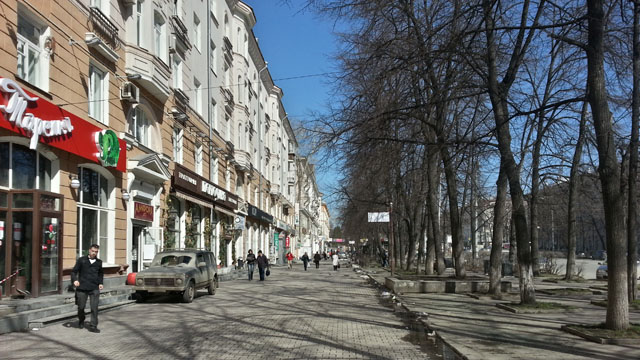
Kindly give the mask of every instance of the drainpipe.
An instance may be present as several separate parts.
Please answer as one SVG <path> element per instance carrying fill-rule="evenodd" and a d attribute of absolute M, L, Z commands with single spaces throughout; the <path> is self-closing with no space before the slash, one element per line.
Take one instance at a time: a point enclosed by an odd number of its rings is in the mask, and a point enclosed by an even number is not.
<path fill-rule="evenodd" d="M 213 145 L 212 141 L 213 135 L 213 130 L 212 126 L 213 122 L 210 104 L 211 98 L 211 80 L 210 82 L 211 60 L 210 55 L 211 49 L 210 28 L 211 19 L 210 12 L 210 2 L 207 1 L 207 41 L 206 47 L 207 67 L 206 71 L 207 75 L 207 110 L 209 121 L 209 137 L 208 141 L 209 149 L 209 180 L 213 181 L 212 176 L 212 163 Z M 212 229 L 212 235 L 215 234 L 217 226 L 214 222 L 214 209 L 212 208 L 210 212 L 210 225 Z M 217 251 L 215 245 L 216 244 L 211 244 L 211 248 Z M 216 266 L 217 264 L 217 253 L 216 255 Z M 216 243 L 218 243 L 217 236 L 216 238 Z"/>
<path fill-rule="evenodd" d="M 261 98 L 261 75 L 262 71 L 266 70 L 269 63 L 265 61 L 265 65 L 262 69 L 258 71 L 258 121 L 257 125 L 258 129 L 258 161 L 259 193 L 259 201 L 257 205 L 258 209 L 262 210 L 262 187 L 261 189 L 262 181 L 262 149 L 261 118 L 260 110 Z M 259 246 L 263 241 L 262 226 L 261 222 L 259 222 L 258 238 Z M 266 255 L 269 253 L 269 249 L 266 249 Z M 265 250 L 262 248 L 264 255 Z"/>

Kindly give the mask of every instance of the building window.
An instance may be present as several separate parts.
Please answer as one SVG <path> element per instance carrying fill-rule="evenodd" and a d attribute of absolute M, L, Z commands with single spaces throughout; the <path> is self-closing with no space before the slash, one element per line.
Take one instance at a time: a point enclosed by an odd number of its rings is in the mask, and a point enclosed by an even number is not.
<path fill-rule="evenodd" d="M 2 142 L 0 145 L 0 187 L 15 189 L 37 189 L 51 191 L 52 165 L 51 161 L 36 151 L 32 150 L 25 146 L 8 142 Z"/>
<path fill-rule="evenodd" d="M 155 11 L 154 14 L 154 47 L 155 55 L 167 64 L 167 51 L 166 28 L 166 24 L 164 19 L 159 12 Z"/>
<path fill-rule="evenodd" d="M 174 0 L 174 15 L 175 15 L 182 20 L 182 15 L 183 1 L 181 0 Z"/>
<path fill-rule="evenodd" d="M 88 115 L 103 124 L 108 125 L 108 109 L 109 105 L 108 90 L 108 74 L 91 63 L 89 70 L 89 106 Z"/>
<path fill-rule="evenodd" d="M 235 194 L 239 196 L 240 198 L 244 199 L 244 190 L 243 177 L 241 176 L 236 176 L 236 185 Z"/>
<path fill-rule="evenodd" d="M 194 107 L 198 114 L 202 114 L 203 110 L 202 109 L 202 89 L 201 84 L 198 80 L 194 78 L 194 90 L 195 88 L 194 95 Z"/>
<path fill-rule="evenodd" d="M 183 162 L 183 129 L 178 128 L 174 128 L 173 131 L 172 141 L 173 147 L 173 159 L 175 163 L 182 164 Z"/>
<path fill-rule="evenodd" d="M 109 199 L 111 192 L 111 187 L 106 177 L 91 169 L 81 167 L 77 169 L 81 186 L 78 192 L 79 195 L 77 217 L 78 230 L 77 235 L 77 255 L 78 257 L 87 255 L 91 244 L 98 244 L 100 247 L 101 258 L 106 260 L 110 257 L 109 248 L 109 224 L 110 212 L 114 211 L 109 206 Z"/>
<path fill-rule="evenodd" d="M 193 43 L 195 48 L 199 51 L 201 50 L 201 24 L 199 18 L 194 12 L 193 17 Z"/>
<path fill-rule="evenodd" d="M 237 93 L 238 101 L 240 104 L 244 103 L 243 83 L 241 76 L 238 76 L 237 81 Z"/>
<path fill-rule="evenodd" d="M 109 16 L 109 11 L 110 1 L 108 0 L 91 0 L 91 7 L 95 7 L 99 9 L 108 19 Z"/>
<path fill-rule="evenodd" d="M 230 136 L 231 130 L 230 126 L 231 126 L 230 122 L 230 118 L 229 114 L 225 113 L 225 133 L 224 138 L 226 141 L 230 141 L 231 140 Z"/>
<path fill-rule="evenodd" d="M 210 0 L 210 10 L 211 14 L 214 18 L 215 20 L 217 17 L 217 4 L 216 0 Z M 216 21 L 217 23 L 217 20 Z"/>
<path fill-rule="evenodd" d="M 219 174 L 218 161 L 217 157 L 213 154 L 212 154 L 210 162 L 210 179 L 213 183 L 217 185 L 219 181 L 218 180 Z"/>
<path fill-rule="evenodd" d="M 172 62 L 173 82 L 173 88 L 182 90 L 183 89 L 182 66 L 182 60 L 180 56 L 176 54 L 175 54 L 171 57 L 173 58 Z"/>
<path fill-rule="evenodd" d="M 194 154 L 195 166 L 196 173 L 201 176 L 202 176 L 203 166 L 203 145 L 197 142 Z"/>
<path fill-rule="evenodd" d="M 143 37 L 144 39 L 143 32 L 144 28 L 143 19 L 143 0 L 138 0 L 136 4 L 136 45 L 140 47 L 143 47 Z"/>
<path fill-rule="evenodd" d="M 215 73 L 213 74 L 217 74 L 217 62 L 216 51 L 217 49 L 215 44 L 212 40 L 210 43 L 210 62 L 211 70 Z"/>
<path fill-rule="evenodd" d="M 30 16 L 24 13 L 19 10 L 18 16 L 17 37 L 17 76 L 31 84 L 43 90 L 48 91 L 48 79 L 49 59 L 48 52 L 42 47 L 50 32 L 49 28 L 38 23 Z"/>
<path fill-rule="evenodd" d="M 209 118 L 209 126 L 214 129 L 217 129 L 218 124 L 217 123 L 218 113 L 218 109 L 216 101 L 212 98 L 211 101 L 211 110 Z"/>
<path fill-rule="evenodd" d="M 151 125 L 150 120 L 144 110 L 140 106 L 136 106 L 132 112 L 129 121 L 129 127 L 128 131 L 135 139 L 138 143 L 146 147 L 150 147 L 150 138 L 149 134 Z"/>
<path fill-rule="evenodd" d="M 187 203 L 190 205 L 189 212 L 191 217 L 191 221 L 190 225 L 192 230 L 188 232 L 184 235 L 192 237 L 190 240 L 192 245 L 191 246 L 199 247 L 203 246 L 200 244 L 201 234 L 201 210 L 200 206 L 192 203 Z M 187 239 L 185 239 L 185 247 L 187 242 Z"/>
<path fill-rule="evenodd" d="M 227 167 L 225 173 L 225 189 L 229 191 L 231 190 L 231 172 L 229 167 Z"/>

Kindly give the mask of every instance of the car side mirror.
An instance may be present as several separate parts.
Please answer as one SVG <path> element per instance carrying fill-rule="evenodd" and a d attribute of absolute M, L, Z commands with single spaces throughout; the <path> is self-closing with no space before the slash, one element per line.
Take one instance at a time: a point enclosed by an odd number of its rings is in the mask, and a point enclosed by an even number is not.
<path fill-rule="evenodd" d="M 206 267 L 206 262 L 199 262 L 197 266 L 200 267 Z"/>

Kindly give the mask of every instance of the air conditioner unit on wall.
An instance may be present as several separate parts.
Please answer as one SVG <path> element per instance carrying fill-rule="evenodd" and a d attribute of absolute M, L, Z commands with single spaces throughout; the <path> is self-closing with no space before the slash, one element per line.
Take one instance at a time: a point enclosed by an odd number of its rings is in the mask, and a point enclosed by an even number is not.
<path fill-rule="evenodd" d="M 120 99 L 123 100 L 135 103 L 139 103 L 139 90 L 133 83 L 129 82 L 125 82 L 121 85 L 120 90 Z"/>

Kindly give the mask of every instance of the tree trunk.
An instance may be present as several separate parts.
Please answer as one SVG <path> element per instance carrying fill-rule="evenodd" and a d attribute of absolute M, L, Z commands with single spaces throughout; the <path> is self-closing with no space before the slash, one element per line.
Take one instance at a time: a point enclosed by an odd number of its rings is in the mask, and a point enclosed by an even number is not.
<path fill-rule="evenodd" d="M 504 223 L 506 219 L 506 207 L 507 187 L 508 185 L 506 173 L 501 166 L 496 186 L 497 184 L 497 193 L 494 208 L 493 224 L 492 245 L 490 259 L 490 284 L 489 293 L 496 295 L 501 294 L 501 288 L 500 284 L 502 275 L 501 267 L 502 263 L 502 245 L 504 233 Z"/>
<path fill-rule="evenodd" d="M 447 184 L 447 192 L 449 200 L 449 214 L 452 237 L 452 258 L 454 262 L 456 278 L 464 278 L 466 275 L 464 263 L 464 257 L 462 237 L 462 229 L 459 212 L 458 200 L 457 179 L 455 171 L 452 164 L 453 160 L 450 156 L 447 146 L 442 146 L 440 151 L 445 171 L 445 176 Z"/>
<path fill-rule="evenodd" d="M 587 102 L 585 101 L 582 108 L 579 129 L 578 137 L 572 162 L 569 181 L 569 195 L 567 213 L 568 218 L 567 237 L 567 243 L 568 247 L 567 260 L 565 275 L 565 280 L 571 280 L 574 274 L 576 246 L 576 217 L 577 199 L 580 188 L 579 168 L 582 155 L 583 146 L 585 139 L 587 112 Z"/>
<path fill-rule="evenodd" d="M 427 224 L 427 231 L 428 235 L 427 242 L 427 251 L 425 263 L 425 274 L 429 275 L 433 275 L 435 270 L 436 248 L 435 235 L 433 230 L 433 226 L 431 220 Z M 429 219 L 431 216 L 429 214 Z"/>
<path fill-rule="evenodd" d="M 544 111 L 536 117 L 538 118 L 537 127 L 537 134 L 532 155 L 532 162 L 531 169 L 532 173 L 531 177 L 531 197 L 529 205 L 530 209 L 530 219 L 531 249 L 531 259 L 534 276 L 540 276 L 539 261 L 539 242 L 538 219 L 538 195 L 540 180 L 539 176 L 540 156 L 541 147 L 543 138 L 544 120 Z"/>
<path fill-rule="evenodd" d="M 598 152 L 600 181 L 602 187 L 604 211 L 606 226 L 606 238 L 608 258 L 608 302 L 606 320 L 606 328 L 614 330 L 620 330 L 627 329 L 629 325 L 629 315 L 627 285 L 627 241 L 625 235 L 625 230 L 623 200 L 620 188 L 620 175 L 612 127 L 612 115 L 609 108 L 605 83 L 604 56 L 604 24 L 606 20 L 603 5 L 603 0 L 587 0 L 588 42 L 586 49 L 588 68 L 587 78 L 588 98 L 592 111 Z"/>
<path fill-rule="evenodd" d="M 640 111 L 640 4 L 634 1 L 633 53 L 633 83 L 632 106 L 632 129 L 629 150 L 630 157 L 629 162 L 628 201 L 628 222 L 627 226 L 628 256 L 627 262 L 628 282 L 628 298 L 630 303 L 637 298 L 637 259 L 638 255 L 637 244 L 637 184 L 638 162 L 638 146 Z"/>
<path fill-rule="evenodd" d="M 475 261 L 477 257 L 477 248 L 476 250 L 477 242 L 477 205 L 476 182 L 476 164 L 474 155 L 472 152 L 471 160 L 471 164 L 472 168 L 471 173 L 470 198 L 470 227 L 471 241 L 472 257 L 472 261 Z"/>
<path fill-rule="evenodd" d="M 438 155 L 436 151 L 434 151 L 429 154 L 428 165 L 428 189 L 429 217 L 431 222 L 435 252 L 435 260 L 436 270 L 438 274 L 443 275 L 445 270 L 444 255 L 442 243 L 442 238 L 440 225 L 439 208 L 439 185 L 440 173 L 438 163 Z"/>

